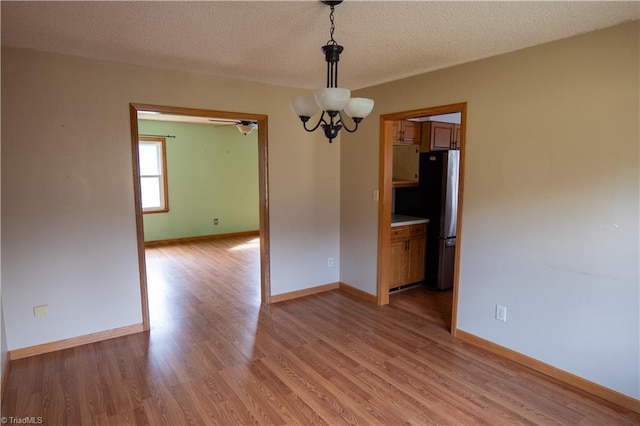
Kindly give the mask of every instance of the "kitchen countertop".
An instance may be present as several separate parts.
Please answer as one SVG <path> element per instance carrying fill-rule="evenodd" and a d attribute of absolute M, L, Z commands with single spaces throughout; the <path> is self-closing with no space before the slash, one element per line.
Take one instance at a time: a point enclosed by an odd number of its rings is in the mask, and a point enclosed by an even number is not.
<path fill-rule="evenodd" d="M 425 218 L 396 214 L 392 214 L 391 227 L 410 225 L 420 224 L 425 223 L 429 223 L 429 219 Z"/>

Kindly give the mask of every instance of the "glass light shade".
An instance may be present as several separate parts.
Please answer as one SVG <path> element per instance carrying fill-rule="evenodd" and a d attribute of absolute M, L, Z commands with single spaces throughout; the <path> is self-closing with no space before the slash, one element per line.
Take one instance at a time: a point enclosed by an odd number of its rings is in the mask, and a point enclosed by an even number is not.
<path fill-rule="evenodd" d="M 303 116 L 310 117 L 316 114 L 318 110 L 318 105 L 313 97 L 294 97 L 290 102 L 291 107 L 293 112 L 298 116 Z"/>
<path fill-rule="evenodd" d="M 350 90 L 341 88 L 326 88 L 315 91 L 315 100 L 322 110 L 327 111 L 339 111 L 345 108 L 349 101 L 351 93 Z"/>
<path fill-rule="evenodd" d="M 240 123 L 242 124 L 237 124 L 236 126 L 240 132 L 246 135 L 252 132 L 255 128 L 256 127 L 252 124 L 253 123 L 247 124 Z"/>
<path fill-rule="evenodd" d="M 364 98 L 351 98 L 345 108 L 346 114 L 353 118 L 364 118 L 368 116 L 371 112 L 375 103 L 372 99 Z"/>

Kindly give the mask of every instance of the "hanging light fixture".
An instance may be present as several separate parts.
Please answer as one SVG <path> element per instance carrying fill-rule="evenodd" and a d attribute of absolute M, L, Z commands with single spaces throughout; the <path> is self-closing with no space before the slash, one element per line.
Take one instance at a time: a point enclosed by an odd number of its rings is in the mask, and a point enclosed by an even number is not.
<path fill-rule="evenodd" d="M 242 133 L 246 136 L 246 135 L 250 133 L 256 128 L 257 128 L 257 124 L 253 122 L 249 121 L 242 120 L 236 124 L 236 128 Z"/>
<path fill-rule="evenodd" d="M 365 98 L 351 98 L 350 90 L 338 87 L 338 66 L 339 56 L 344 48 L 334 40 L 333 35 L 335 29 L 334 18 L 334 7 L 342 2 L 342 0 L 336 1 L 325 0 L 321 1 L 330 7 L 330 40 L 322 47 L 327 65 L 327 79 L 326 88 L 317 90 L 314 97 L 296 97 L 291 100 L 291 107 L 295 114 L 299 116 L 305 130 L 311 133 L 321 126 L 330 144 L 342 128 L 351 133 L 356 131 L 360 122 L 369 115 L 373 108 L 375 101 Z M 308 128 L 307 123 L 311 117 L 316 114 L 319 108 L 322 109 L 322 114 L 314 127 Z M 343 119 L 342 110 L 353 120 L 354 126 L 351 130 Z"/>

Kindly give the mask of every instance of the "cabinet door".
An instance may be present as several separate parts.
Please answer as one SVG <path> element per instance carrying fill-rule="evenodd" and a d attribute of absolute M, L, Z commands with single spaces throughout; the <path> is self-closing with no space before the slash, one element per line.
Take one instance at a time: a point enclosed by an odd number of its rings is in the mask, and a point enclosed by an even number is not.
<path fill-rule="evenodd" d="M 421 136 L 421 123 L 406 120 L 392 121 L 392 143 L 398 145 L 405 145 L 420 144 Z"/>
<path fill-rule="evenodd" d="M 450 150 L 452 141 L 454 138 L 454 125 L 451 123 L 431 122 L 431 133 L 430 150 Z"/>
<path fill-rule="evenodd" d="M 400 121 L 393 121 L 392 124 L 392 144 L 399 144 L 401 140 L 401 132 L 402 122 Z"/>
<path fill-rule="evenodd" d="M 424 235 L 420 237 L 416 237 L 409 239 L 407 283 L 412 283 L 424 280 L 425 274 L 425 253 L 426 239 Z"/>
<path fill-rule="evenodd" d="M 392 180 L 396 185 L 401 184 L 407 186 L 412 183 L 417 187 L 419 180 L 420 156 L 419 149 L 417 146 L 407 145 L 397 145 L 393 147 L 393 157 Z"/>
<path fill-rule="evenodd" d="M 403 137 L 404 143 L 409 144 L 420 144 L 421 136 L 421 123 L 412 121 L 403 121 Z"/>
<path fill-rule="evenodd" d="M 391 240 L 391 274 L 389 287 L 392 288 L 402 285 L 406 283 L 408 268 L 408 259 L 406 247 L 406 239 Z"/>
<path fill-rule="evenodd" d="M 420 152 L 428 152 L 438 150 L 447 150 L 451 149 L 452 141 L 454 137 L 454 124 L 432 121 L 428 121 L 421 123 L 422 130 L 421 131 L 421 145 Z"/>

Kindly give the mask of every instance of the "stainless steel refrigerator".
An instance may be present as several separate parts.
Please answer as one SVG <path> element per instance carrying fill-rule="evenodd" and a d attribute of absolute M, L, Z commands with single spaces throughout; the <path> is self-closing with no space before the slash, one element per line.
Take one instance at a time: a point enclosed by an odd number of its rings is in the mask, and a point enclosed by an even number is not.
<path fill-rule="evenodd" d="M 397 188 L 395 198 L 395 213 L 429 218 L 429 222 L 427 235 L 425 283 L 428 287 L 444 290 L 452 288 L 453 284 L 454 264 L 456 239 L 459 169 L 459 150 L 451 150 L 447 151 L 434 151 L 420 154 L 419 177 L 419 186 L 412 188 Z"/>

